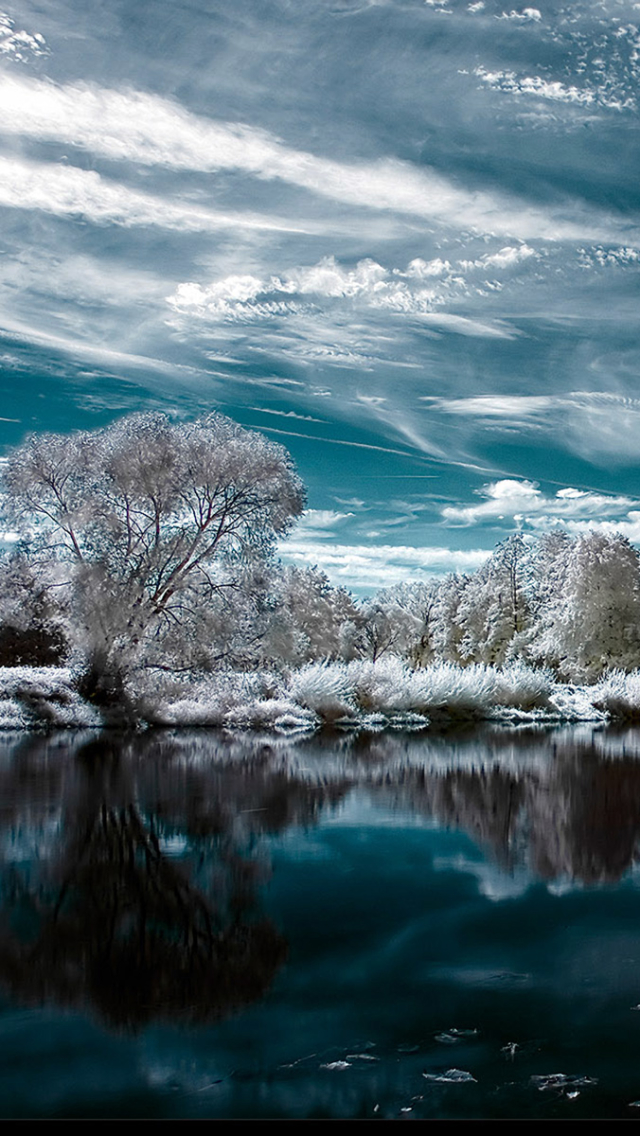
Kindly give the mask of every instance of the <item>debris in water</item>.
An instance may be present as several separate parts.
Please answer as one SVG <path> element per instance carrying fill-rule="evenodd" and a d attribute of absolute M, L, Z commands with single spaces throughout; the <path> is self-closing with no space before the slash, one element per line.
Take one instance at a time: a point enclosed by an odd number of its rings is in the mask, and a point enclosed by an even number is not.
<path fill-rule="evenodd" d="M 379 1062 L 380 1058 L 376 1056 L 370 1054 L 362 1053 L 355 1053 L 351 1054 L 346 1055 L 348 1059 L 358 1059 L 363 1061 L 374 1062 Z"/>
<path fill-rule="evenodd" d="M 535 1075 L 531 1077 L 531 1083 L 537 1087 L 539 1091 L 559 1090 L 570 1089 L 574 1090 L 578 1087 L 584 1087 L 590 1085 L 597 1084 L 597 1078 L 585 1076 L 571 1076 L 561 1073 L 555 1073 L 546 1075 Z"/>
<path fill-rule="evenodd" d="M 320 1066 L 320 1068 L 334 1071 L 337 1070 L 343 1070 L 351 1066 L 351 1062 L 340 1060 L 336 1061 L 327 1063 Z"/>
<path fill-rule="evenodd" d="M 439 1034 L 435 1035 L 435 1041 L 444 1044 L 450 1045 L 459 1043 L 462 1039 L 460 1037 L 456 1036 L 452 1033 L 444 1032 Z"/>
<path fill-rule="evenodd" d="M 576 1098 L 580 1095 L 578 1091 L 574 1090 L 575 1091 L 567 1092 L 566 1097 L 567 1095 L 567 1099 L 571 1099 L 571 1100 Z"/>
<path fill-rule="evenodd" d="M 516 1052 L 519 1047 L 518 1043 L 514 1042 L 510 1042 L 501 1048 L 501 1052 L 505 1054 L 508 1059 L 513 1060 L 515 1056 Z"/>
<path fill-rule="evenodd" d="M 423 1078 L 431 1082 L 446 1083 L 467 1083 L 472 1082 L 477 1083 L 476 1079 L 470 1072 L 457 1069 L 448 1069 L 445 1073 L 437 1074 L 422 1073 Z"/>
<path fill-rule="evenodd" d="M 305 1061 L 312 1059 L 317 1056 L 316 1052 L 301 1058 L 289 1063 L 280 1064 L 279 1068 L 284 1069 L 288 1069 L 296 1067 L 299 1064 Z"/>

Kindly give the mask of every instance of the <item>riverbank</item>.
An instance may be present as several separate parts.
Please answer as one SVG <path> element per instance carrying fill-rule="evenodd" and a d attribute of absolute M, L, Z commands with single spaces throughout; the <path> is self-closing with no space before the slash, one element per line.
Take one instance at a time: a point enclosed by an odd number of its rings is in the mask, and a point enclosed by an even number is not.
<path fill-rule="evenodd" d="M 558 684 L 549 672 L 517 664 L 502 669 L 475 665 L 464 668 L 445 663 L 414 670 L 392 655 L 375 662 L 316 662 L 284 674 L 263 671 L 248 673 L 227 671 L 189 677 L 145 672 L 128 678 L 126 708 L 96 706 L 79 694 L 81 671 L 73 667 L 0 667 L 0 729 L 98 728 L 127 722 L 143 728 L 156 726 L 221 727 L 234 731 L 271 730 L 280 733 L 312 733 L 327 726 L 339 729 L 381 731 L 385 729 L 420 730 L 450 722 L 474 720 L 498 720 L 518 722 L 627 721 L 640 720 L 640 672 L 611 672 L 593 685 Z"/>

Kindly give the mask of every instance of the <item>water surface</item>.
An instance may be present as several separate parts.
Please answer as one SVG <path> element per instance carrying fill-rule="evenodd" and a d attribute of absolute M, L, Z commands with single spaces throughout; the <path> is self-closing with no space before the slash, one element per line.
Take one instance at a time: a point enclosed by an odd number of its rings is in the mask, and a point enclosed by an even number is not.
<path fill-rule="evenodd" d="M 7 1117 L 237 1117 L 268 1118 L 634 1117 L 640 1111 L 640 896 L 637 849 L 640 826 L 640 732 L 582 727 L 532 731 L 484 726 L 463 734 L 344 736 L 305 739 L 227 738 L 212 731 L 2 736 L 0 740 L 0 850 L 1 1114 Z"/>

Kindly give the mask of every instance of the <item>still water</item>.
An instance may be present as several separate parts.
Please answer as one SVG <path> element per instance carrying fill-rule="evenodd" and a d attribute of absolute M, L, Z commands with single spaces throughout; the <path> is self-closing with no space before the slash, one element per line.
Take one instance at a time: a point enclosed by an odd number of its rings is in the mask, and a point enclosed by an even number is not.
<path fill-rule="evenodd" d="M 230 739 L 210 731 L 155 731 L 132 737 L 101 733 L 0 736 L 0 1114 L 4 1117 L 225 1117 L 276 1118 L 639 1117 L 640 1101 L 640 731 L 566 727 L 551 731 L 484 726 L 462 734 L 341 736 L 293 740 L 253 737 Z"/>

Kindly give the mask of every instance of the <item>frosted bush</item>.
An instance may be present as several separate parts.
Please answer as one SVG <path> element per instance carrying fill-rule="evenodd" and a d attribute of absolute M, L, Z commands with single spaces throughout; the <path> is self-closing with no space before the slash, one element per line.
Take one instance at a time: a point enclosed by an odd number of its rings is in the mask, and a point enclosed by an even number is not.
<path fill-rule="evenodd" d="M 304 709 L 289 700 L 283 699 L 268 699 L 263 701 L 255 700 L 245 705 L 233 708 L 225 715 L 224 724 L 229 729 L 275 729 L 281 732 L 314 730 L 319 723 L 317 716 L 312 712 Z"/>
<path fill-rule="evenodd" d="M 550 707 L 561 720 L 569 722 L 574 721 L 605 721 L 609 715 L 605 710 L 598 706 L 594 705 L 594 695 L 597 688 L 593 687 L 556 684 L 553 689 L 550 698 Z"/>
<path fill-rule="evenodd" d="M 0 728 L 32 728 L 38 725 L 75 728 L 100 726 L 103 722 L 100 713 L 80 697 L 75 688 L 77 674 L 72 668 L 60 667 L 0 667 Z"/>
<path fill-rule="evenodd" d="M 630 673 L 619 670 L 615 670 L 610 672 L 597 683 L 592 689 L 591 699 L 594 707 L 606 713 L 612 717 L 635 721 L 640 720 L 640 671 L 636 670 Z"/>
<path fill-rule="evenodd" d="M 553 678 L 549 671 L 530 667 L 523 663 L 517 662 L 497 672 L 496 679 L 495 701 L 501 706 L 518 708 L 523 710 L 548 707 L 549 697 L 553 688 Z"/>
<path fill-rule="evenodd" d="M 474 665 L 464 668 L 459 667 L 451 663 L 442 663 L 425 668 L 419 673 L 420 683 L 420 701 L 416 700 L 414 707 L 417 711 L 427 712 L 442 711 L 454 716 L 466 716 L 481 717 L 485 715 L 495 703 L 495 699 L 497 672 L 492 668 L 481 665 Z"/>
<path fill-rule="evenodd" d="M 324 721 L 331 722 L 343 717 L 349 717 L 354 714 L 355 708 L 346 664 L 334 662 L 310 663 L 292 674 L 290 682 L 290 693 L 292 698 L 301 705 L 318 714 Z"/>
<path fill-rule="evenodd" d="M 374 663 L 366 660 L 352 662 L 347 665 L 347 679 L 354 699 L 359 709 L 364 711 L 385 714 L 413 710 L 417 699 L 421 696 L 420 685 L 415 672 L 408 667 L 396 656 L 385 656 Z"/>

